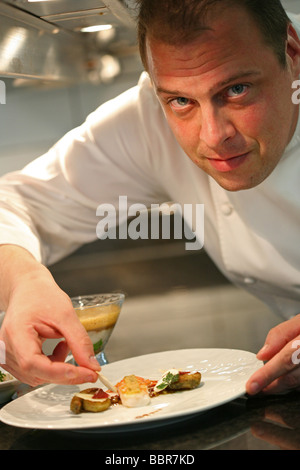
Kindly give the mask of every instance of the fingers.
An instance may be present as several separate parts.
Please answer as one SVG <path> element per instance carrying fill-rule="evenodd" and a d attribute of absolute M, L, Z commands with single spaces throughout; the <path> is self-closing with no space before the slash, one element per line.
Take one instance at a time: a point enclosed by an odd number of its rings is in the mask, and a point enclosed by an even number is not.
<path fill-rule="evenodd" d="M 92 344 L 85 330 L 79 321 L 75 313 L 71 312 L 71 317 L 66 321 L 57 322 L 56 327 L 61 337 L 66 336 L 66 340 L 58 343 L 50 357 L 45 356 L 42 351 L 42 346 L 43 340 L 40 335 L 40 331 L 45 332 L 44 323 L 42 326 L 37 322 L 29 328 L 15 329 L 13 335 L 8 333 L 13 329 L 1 328 L 3 342 L 6 346 L 6 364 L 3 365 L 5 369 L 22 382 L 34 386 L 40 385 L 44 383 L 73 384 L 77 383 L 94 382 L 99 378 L 94 370 L 100 370 L 100 366 L 95 357 Z M 73 349 L 74 356 L 78 366 L 63 363 L 70 349 Z M 68 332 L 64 335 L 63 330 Z"/>
<path fill-rule="evenodd" d="M 93 371 L 87 368 L 74 365 L 62 362 L 52 362 L 47 356 L 39 355 L 32 362 L 32 376 L 43 383 L 72 384 L 77 384 L 91 382 L 95 382 L 98 378 L 97 374 Z"/>
<path fill-rule="evenodd" d="M 257 353 L 257 358 L 267 363 L 264 366 L 253 374 L 246 384 L 246 390 L 248 394 L 252 395 L 262 391 L 269 394 L 278 393 L 284 393 L 293 389 L 300 389 L 300 314 L 293 318 L 278 325 L 268 333 L 264 347 Z"/>
<path fill-rule="evenodd" d="M 291 341 L 269 360 L 263 367 L 258 370 L 251 376 L 246 385 L 246 390 L 248 394 L 252 395 L 262 391 L 269 394 L 280 393 L 285 393 L 293 389 L 300 389 L 300 370 L 298 356 L 298 350 L 294 348 L 296 344 L 300 343 L 300 338 L 296 338 L 296 340 Z"/>
<path fill-rule="evenodd" d="M 86 331 L 79 321 L 77 320 L 73 327 L 71 335 L 69 331 L 64 335 L 69 347 L 72 352 L 74 358 L 78 365 L 95 370 L 100 370 L 100 366 L 95 356 L 93 346 L 91 341 Z"/>
<path fill-rule="evenodd" d="M 0 332 L 0 337 L 6 349 L 6 360 L 5 369 L 12 373 L 18 379 L 27 384 L 34 385 L 51 382 L 68 384 L 90 382 L 97 380 L 96 370 L 100 370 L 100 366 L 94 356 L 93 346 L 86 331 L 79 321 L 69 296 L 58 287 L 49 271 L 43 267 L 37 269 L 35 264 L 35 269 L 27 274 L 19 277 L 10 292 L 9 302 Z M 64 338 L 65 342 L 58 345 L 50 358 L 43 354 L 42 347 L 44 340 L 55 338 Z M 68 348 L 72 351 L 78 367 L 64 363 Z"/>
<path fill-rule="evenodd" d="M 266 338 L 265 344 L 261 350 L 257 353 L 257 358 L 263 361 L 268 361 L 276 354 L 286 345 L 300 334 L 300 314 L 291 319 L 284 322 L 271 329 Z"/>
<path fill-rule="evenodd" d="M 52 353 L 52 355 L 48 356 L 49 359 L 54 362 L 56 361 L 59 362 L 64 362 L 68 355 L 70 351 L 70 349 L 66 341 L 62 340 L 57 344 Z"/>
<path fill-rule="evenodd" d="M 287 393 L 293 390 L 300 390 L 300 368 L 298 367 L 292 371 L 287 373 L 276 379 L 268 385 L 263 389 L 264 394 L 282 394 Z"/>
<path fill-rule="evenodd" d="M 63 362 L 68 348 L 67 344 L 63 340 L 55 349 L 52 355 L 48 357 L 38 350 L 33 351 L 31 350 L 23 354 L 22 357 L 13 357 L 9 352 L 7 356 L 7 363 L 3 365 L 4 369 L 11 373 L 15 377 L 22 382 L 34 387 L 40 385 L 47 383 L 68 384 L 77 384 L 89 382 L 94 382 L 99 378 L 95 371 L 85 367 L 77 366 Z"/>
<path fill-rule="evenodd" d="M 58 344 L 53 352 L 52 361 L 59 361 L 64 360 L 68 352 L 71 351 L 76 362 L 79 366 L 96 371 L 100 370 L 101 368 L 95 356 L 94 352 L 93 345 L 85 329 L 79 320 L 71 304 L 60 316 L 56 318 L 55 329 L 59 332 L 59 336 L 64 338 L 66 341 L 58 343 Z M 41 325 L 36 323 L 35 327 L 36 331 L 41 335 L 41 330 L 45 331 L 45 324 Z"/>
<path fill-rule="evenodd" d="M 67 322 L 68 328 L 65 327 L 66 324 L 65 321 L 61 327 L 62 333 L 65 339 L 65 345 L 58 344 L 53 353 L 55 354 L 55 359 L 66 353 L 65 348 L 71 350 L 73 356 L 75 360 L 78 365 L 98 372 L 101 368 L 95 356 L 94 352 L 93 345 L 85 329 L 79 321 L 74 311 L 74 316 L 71 321 Z"/>

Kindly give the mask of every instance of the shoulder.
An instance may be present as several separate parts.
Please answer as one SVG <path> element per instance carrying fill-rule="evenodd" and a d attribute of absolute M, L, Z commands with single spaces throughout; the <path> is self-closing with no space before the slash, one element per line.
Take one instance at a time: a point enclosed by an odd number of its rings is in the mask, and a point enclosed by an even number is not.
<path fill-rule="evenodd" d="M 90 137 L 99 148 L 105 148 L 113 146 L 116 150 L 119 149 L 122 153 L 127 152 L 133 159 L 135 155 L 140 159 L 147 159 L 153 163 L 154 156 L 157 164 L 161 155 L 165 156 L 170 153 L 174 155 L 175 149 L 179 148 L 174 136 L 170 129 L 158 99 L 154 91 L 148 74 L 144 72 L 141 76 L 137 85 L 129 89 L 113 99 L 100 106 L 91 114 L 87 118 L 85 125 L 86 130 Z"/>
<path fill-rule="evenodd" d="M 97 109 L 88 116 L 86 122 L 95 129 L 99 126 L 103 125 L 108 122 L 109 126 L 113 120 L 115 127 L 120 122 L 129 125 L 132 123 L 137 124 L 136 120 L 142 122 L 149 121 L 154 114 L 157 116 L 162 113 L 160 106 L 152 87 L 151 82 L 147 74 L 143 73 L 141 76 L 137 85 L 127 90 L 116 97 L 99 106 Z"/>

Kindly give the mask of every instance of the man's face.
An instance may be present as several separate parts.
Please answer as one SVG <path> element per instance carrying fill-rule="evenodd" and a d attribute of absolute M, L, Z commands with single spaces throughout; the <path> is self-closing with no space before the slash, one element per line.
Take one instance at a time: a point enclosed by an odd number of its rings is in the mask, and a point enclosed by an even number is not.
<path fill-rule="evenodd" d="M 292 82 L 297 79 L 300 72 L 299 65 L 300 50 L 299 41 L 291 28 L 287 50 L 287 68 L 283 67 L 272 49 L 266 45 L 257 26 L 245 11 L 232 8 L 210 24 L 213 29 L 202 33 L 197 39 L 190 44 L 177 47 L 160 42 L 150 37 L 147 41 L 147 54 L 150 76 L 171 128 L 180 145 L 193 162 L 211 176 L 224 188 L 231 191 L 251 188 L 259 184 L 273 171 L 280 159 L 295 130 L 299 110 L 292 102 Z"/>

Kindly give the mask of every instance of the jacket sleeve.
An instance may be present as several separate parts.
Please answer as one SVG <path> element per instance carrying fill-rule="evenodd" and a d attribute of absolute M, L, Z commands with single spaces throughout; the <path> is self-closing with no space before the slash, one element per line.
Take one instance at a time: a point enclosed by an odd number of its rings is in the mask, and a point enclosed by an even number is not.
<path fill-rule="evenodd" d="M 45 264 L 52 264 L 84 244 L 97 239 L 96 228 L 99 219 L 96 214 L 97 207 L 103 203 L 118 205 L 119 196 L 126 195 L 128 199 L 128 204 L 138 202 L 146 205 L 164 199 L 163 191 L 153 173 L 160 170 L 153 157 L 155 145 L 150 146 L 146 122 L 150 124 L 153 114 L 161 114 L 152 96 L 139 85 L 101 106 L 89 116 L 81 126 L 69 132 L 45 154 L 29 164 L 21 171 L 11 173 L 0 178 L 0 244 L 17 244 L 27 249 L 40 261 Z"/>

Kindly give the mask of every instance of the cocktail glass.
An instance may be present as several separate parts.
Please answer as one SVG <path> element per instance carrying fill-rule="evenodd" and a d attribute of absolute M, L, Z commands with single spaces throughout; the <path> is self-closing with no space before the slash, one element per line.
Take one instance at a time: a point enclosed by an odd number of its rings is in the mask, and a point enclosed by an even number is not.
<path fill-rule="evenodd" d="M 95 355 L 100 365 L 108 364 L 108 361 L 104 349 L 112 333 L 119 316 L 125 297 L 123 293 L 104 293 L 102 294 L 86 295 L 74 297 L 71 299 L 74 308 L 80 321 L 85 328 L 93 344 Z"/>

